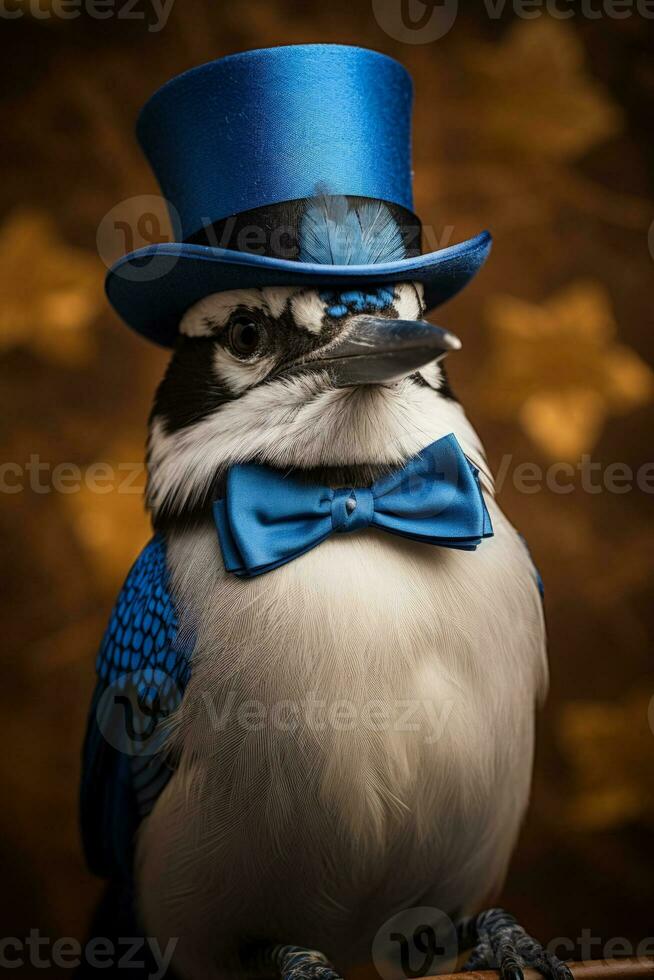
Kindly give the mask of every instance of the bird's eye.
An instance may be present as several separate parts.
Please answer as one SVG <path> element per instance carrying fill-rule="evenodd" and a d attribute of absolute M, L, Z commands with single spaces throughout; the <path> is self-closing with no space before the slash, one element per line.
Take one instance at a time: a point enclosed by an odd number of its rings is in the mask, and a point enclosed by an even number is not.
<path fill-rule="evenodd" d="M 231 319 L 228 331 L 228 344 L 236 355 L 242 357 L 248 357 L 255 353 L 260 346 L 264 335 L 264 328 L 258 323 L 253 320 L 251 316 L 240 314 Z"/>

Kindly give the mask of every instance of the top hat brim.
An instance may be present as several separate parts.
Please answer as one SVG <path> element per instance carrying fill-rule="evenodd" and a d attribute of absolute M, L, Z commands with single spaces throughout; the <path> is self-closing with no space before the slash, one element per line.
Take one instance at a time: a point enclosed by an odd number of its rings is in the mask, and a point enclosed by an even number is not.
<path fill-rule="evenodd" d="M 142 248 L 125 256 L 115 263 L 107 275 L 106 290 L 110 302 L 125 322 L 144 337 L 166 347 L 174 347 L 181 318 L 195 303 L 211 294 L 228 290 L 277 286 L 335 288 L 392 284 L 411 281 L 423 284 L 427 311 L 437 307 L 458 293 L 474 276 L 486 260 L 492 244 L 491 234 L 485 231 L 471 239 L 439 250 L 398 261 L 366 265 L 318 265 L 221 248 L 187 243 L 165 243 Z"/>

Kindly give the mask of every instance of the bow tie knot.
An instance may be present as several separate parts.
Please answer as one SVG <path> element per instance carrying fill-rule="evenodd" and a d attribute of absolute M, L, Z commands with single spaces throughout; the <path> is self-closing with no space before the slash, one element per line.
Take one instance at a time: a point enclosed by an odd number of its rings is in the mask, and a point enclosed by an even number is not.
<path fill-rule="evenodd" d="M 331 505 L 331 518 L 333 531 L 348 532 L 362 529 L 369 526 L 372 522 L 374 514 L 374 500 L 372 490 L 368 488 L 350 488 L 334 490 Z"/>
<path fill-rule="evenodd" d="M 285 474 L 262 465 L 249 464 L 233 466 L 228 472 L 225 498 L 214 502 L 214 516 L 226 570 L 241 576 L 254 576 L 283 565 L 315 547 L 335 532 L 352 532 L 372 527 L 423 543 L 462 550 L 474 550 L 484 538 L 492 535 L 492 527 L 479 484 L 477 470 L 467 459 L 454 435 L 450 434 L 434 442 L 404 466 L 366 488 L 337 489 L 308 485 L 292 474 Z"/>

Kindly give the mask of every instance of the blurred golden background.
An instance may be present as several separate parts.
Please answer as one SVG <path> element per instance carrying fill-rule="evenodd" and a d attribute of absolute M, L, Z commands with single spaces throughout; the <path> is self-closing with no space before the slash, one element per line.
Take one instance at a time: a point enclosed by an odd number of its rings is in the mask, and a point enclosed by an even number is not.
<path fill-rule="evenodd" d="M 496 238 L 491 260 L 470 288 L 436 316 L 463 338 L 464 351 L 450 360 L 453 385 L 479 430 L 499 477 L 502 505 L 526 537 L 545 581 L 552 678 L 550 698 L 542 716 L 532 805 L 502 900 L 539 938 L 578 937 L 584 927 L 603 942 L 622 936 L 634 944 L 653 933 L 654 733 L 651 585 L 654 567 L 652 431 L 654 400 L 652 115 L 654 22 L 633 6 L 629 16 L 555 16 L 566 4 L 527 18 L 509 5 L 467 5 L 440 39 L 421 42 L 417 29 L 398 39 L 389 11 L 399 0 L 319 4 L 274 0 L 222 4 L 215 0 L 175 0 L 159 31 L 150 0 L 135 4 L 139 19 L 120 15 L 122 0 L 107 19 L 91 17 L 80 0 L 77 17 L 64 16 L 55 0 L 3 4 L 0 187 L 0 415 L 3 431 L 1 516 L 3 653 L 0 849 L 4 871 L 0 936 L 82 936 L 100 886 L 84 868 L 76 822 L 79 753 L 93 682 L 95 652 L 115 595 L 150 531 L 139 491 L 147 412 L 167 356 L 121 326 L 103 297 L 104 262 L 132 246 L 104 216 L 129 215 L 128 199 L 159 192 L 132 135 L 136 112 L 151 92 L 171 76 L 206 60 L 249 47 L 324 40 L 370 46 L 399 58 L 413 74 L 416 88 L 414 143 L 416 209 L 429 229 L 429 246 L 455 243 L 488 226 Z"/>

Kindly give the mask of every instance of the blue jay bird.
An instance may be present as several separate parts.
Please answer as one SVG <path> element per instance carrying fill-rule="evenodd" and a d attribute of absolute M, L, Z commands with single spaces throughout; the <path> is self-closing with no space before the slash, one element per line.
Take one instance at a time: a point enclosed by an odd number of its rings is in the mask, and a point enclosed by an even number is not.
<path fill-rule="evenodd" d="M 128 575 L 101 646 L 84 758 L 82 826 L 90 867 L 111 880 L 110 903 L 118 920 L 174 946 L 173 969 L 190 980 L 277 972 L 286 980 L 330 980 L 370 957 L 371 943 L 382 924 L 403 909 L 428 906 L 445 912 L 472 953 L 466 969 L 499 965 L 504 980 L 520 980 L 524 965 L 561 980 L 571 975 L 503 910 L 480 911 L 502 883 L 529 796 L 536 702 L 546 687 L 545 631 L 537 578 L 525 546 L 497 505 L 483 447 L 449 385 L 442 358 L 461 346 L 456 336 L 424 320 L 426 312 L 458 291 L 480 266 L 490 248 L 488 234 L 427 256 L 419 253 L 419 225 L 411 210 L 409 141 L 410 83 L 401 65 L 374 52 L 328 44 L 249 51 L 188 72 L 157 92 L 141 116 L 138 135 L 182 224 L 182 242 L 145 248 L 121 260 L 108 275 L 108 296 L 130 326 L 175 349 L 149 418 L 147 498 L 155 533 Z"/>

